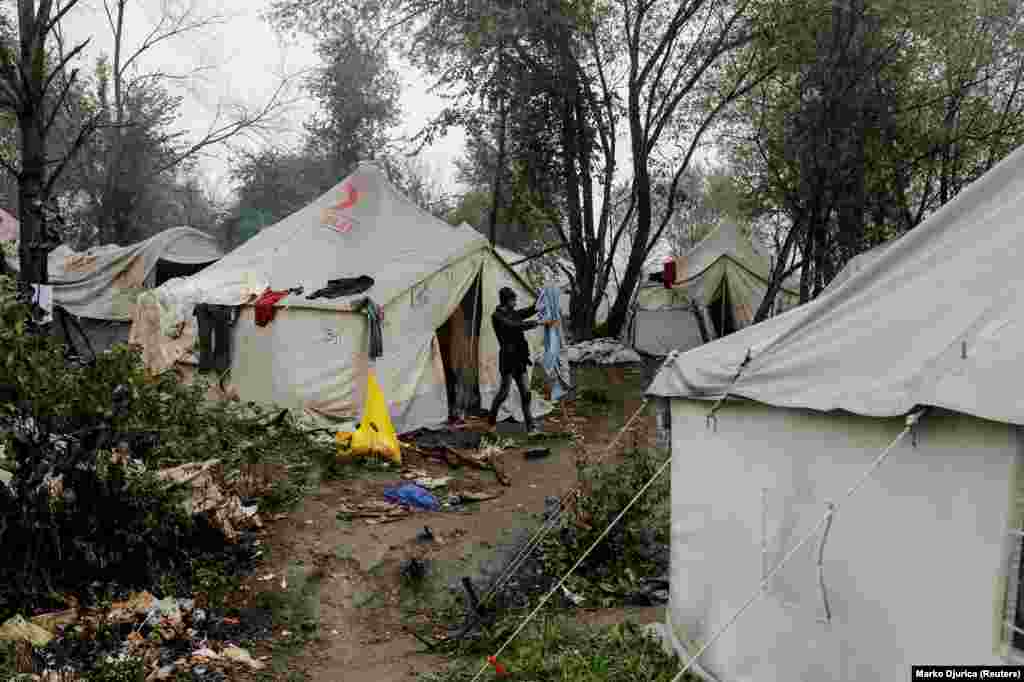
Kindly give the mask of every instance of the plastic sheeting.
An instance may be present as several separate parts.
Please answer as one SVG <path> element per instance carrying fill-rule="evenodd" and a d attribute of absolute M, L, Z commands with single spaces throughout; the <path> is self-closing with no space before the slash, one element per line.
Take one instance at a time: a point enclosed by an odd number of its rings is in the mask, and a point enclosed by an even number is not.
<path fill-rule="evenodd" d="M 718 397 L 727 392 L 771 405 L 824 411 L 839 410 L 875 417 L 902 415 L 921 405 L 931 405 L 995 421 L 1024 425 L 1024 400 L 1017 381 L 1024 338 L 1024 279 L 1020 274 L 1020 254 L 1024 252 L 1024 234 L 1019 221 L 1024 200 L 1024 150 L 1022 146 L 858 272 L 807 305 L 677 357 L 659 372 L 647 392 L 662 397 Z M 734 384 L 733 378 L 749 351 L 751 359 Z"/>
<path fill-rule="evenodd" d="M 215 237 L 186 226 L 166 230 L 142 242 L 127 246 L 105 245 L 78 252 L 63 244 L 50 253 L 48 265 L 50 282 L 53 286 L 54 302 L 76 316 L 101 320 L 126 322 L 132 319 L 134 308 L 139 295 L 154 284 L 157 263 L 162 260 L 182 264 L 200 264 L 215 261 L 223 255 Z M 16 272 L 20 264 L 15 251 L 13 256 L 7 258 L 7 265 Z"/>
<path fill-rule="evenodd" d="M 634 350 L 625 346 L 615 339 L 605 338 L 575 344 L 567 348 L 567 355 L 570 363 L 585 364 L 610 365 L 634 363 L 642 362 L 642 357 Z"/>

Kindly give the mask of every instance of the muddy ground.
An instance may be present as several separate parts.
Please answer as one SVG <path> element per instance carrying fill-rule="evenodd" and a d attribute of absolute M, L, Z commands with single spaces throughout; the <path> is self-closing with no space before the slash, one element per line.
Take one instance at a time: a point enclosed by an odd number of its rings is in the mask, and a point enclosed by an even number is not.
<path fill-rule="evenodd" d="M 461 599 L 458 581 L 468 575 L 479 585 L 488 566 L 493 571 L 515 549 L 517 541 L 536 527 L 548 496 L 560 496 L 577 483 L 576 461 L 582 447 L 564 439 L 542 443 L 552 449 L 550 457 L 525 460 L 522 449 L 507 449 L 500 459 L 511 484 L 501 485 L 492 472 L 450 467 L 442 462 L 405 451 L 403 468 L 428 472 L 432 476 L 455 477 L 441 496 L 463 492 L 500 493 L 499 498 L 439 512 L 420 512 L 390 523 L 374 523 L 367 519 L 338 519 L 342 505 L 381 499 L 384 488 L 402 482 L 399 469 L 364 471 L 343 480 L 326 481 L 293 512 L 269 525 L 264 540 L 266 560 L 249 582 L 250 594 L 274 590 L 302 601 L 306 616 L 316 634 L 298 655 L 274 658 L 273 679 L 287 680 L 298 672 L 314 682 L 393 682 L 444 666 L 445 658 L 424 652 L 425 646 L 407 631 L 409 627 L 431 637 L 445 634 L 450 623 L 441 618 L 444 608 Z M 578 385 L 604 391 L 610 402 L 575 401 L 549 415 L 543 424 L 546 432 L 566 432 L 572 423 L 583 436 L 582 449 L 590 457 L 604 452 L 630 415 L 639 407 L 652 367 L 579 368 Z M 629 616 L 642 624 L 663 618 L 662 607 L 580 611 L 580 619 L 610 625 Z M 653 412 L 648 408 L 619 442 L 607 460 L 615 462 L 628 448 L 654 443 Z M 400 566 L 411 557 L 427 561 L 426 586 L 415 592 L 401 585 Z M 519 424 L 500 425 L 501 436 L 524 442 Z M 437 541 L 424 543 L 415 536 L 428 525 Z M 292 635 L 276 631 L 270 641 Z"/>

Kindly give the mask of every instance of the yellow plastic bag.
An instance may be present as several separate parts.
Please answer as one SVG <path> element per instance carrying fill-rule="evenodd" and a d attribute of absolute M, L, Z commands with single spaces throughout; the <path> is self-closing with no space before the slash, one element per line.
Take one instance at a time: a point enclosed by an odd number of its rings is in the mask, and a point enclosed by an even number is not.
<path fill-rule="evenodd" d="M 351 436 L 350 447 L 352 457 L 376 456 L 385 458 L 398 466 L 402 463 L 400 447 L 387 407 L 385 399 L 376 377 L 375 370 L 369 369 L 367 397 L 361 422 L 357 430 Z M 340 434 L 336 439 L 340 443 Z"/>

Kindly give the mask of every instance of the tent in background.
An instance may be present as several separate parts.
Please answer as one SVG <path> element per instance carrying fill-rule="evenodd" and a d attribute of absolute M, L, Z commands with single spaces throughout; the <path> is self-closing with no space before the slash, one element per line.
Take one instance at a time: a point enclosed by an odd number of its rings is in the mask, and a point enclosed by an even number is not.
<path fill-rule="evenodd" d="M 728 623 L 747 599 L 758 593 L 760 580 L 803 538 L 811 539 L 766 585 L 760 599 L 702 655 L 699 664 L 721 680 L 871 681 L 903 678 L 912 664 L 948 661 L 953 651 L 958 665 L 992 665 L 1024 659 L 1024 620 L 1021 560 L 1024 515 L 1024 391 L 1020 381 L 1024 344 L 1024 280 L 1019 261 L 1024 249 L 1024 150 L 1022 146 L 916 228 L 872 255 L 816 300 L 723 339 L 670 358 L 647 391 L 660 400 L 661 441 L 672 445 L 672 576 L 667 628 L 678 651 L 687 657 Z M 905 416 L 922 407 L 930 408 L 911 437 L 894 447 L 878 469 L 870 469 L 905 426 Z M 822 551 L 823 581 L 815 568 L 828 501 L 841 503 Z M 712 402 L 721 399 L 715 421 L 708 420 Z M 863 479 L 864 485 L 849 499 L 845 494 Z M 824 624 L 826 595 L 832 620 Z"/>
<path fill-rule="evenodd" d="M 215 237 L 190 227 L 177 227 L 165 230 L 144 241 L 127 246 L 105 245 L 78 252 L 63 244 L 49 254 L 48 265 L 49 282 L 53 287 L 53 302 L 77 317 L 95 352 L 101 352 L 120 342 L 127 342 L 132 317 L 137 297 L 142 292 L 160 285 L 170 277 L 194 274 L 223 255 Z M 6 263 L 12 271 L 18 272 L 20 263 L 16 249 L 6 257 Z M 57 324 L 56 334 L 62 332 Z"/>
<path fill-rule="evenodd" d="M 263 230 L 197 276 L 170 282 L 140 298 L 131 339 L 143 346 L 146 365 L 157 371 L 176 366 L 186 368 L 195 364 L 193 308 L 198 303 L 241 306 L 240 317 L 232 329 L 230 386 L 242 399 L 302 410 L 342 428 L 358 419 L 364 403 L 369 366 L 367 317 L 354 304 L 367 296 L 383 308 L 383 356 L 374 364 L 395 426 L 400 432 L 444 422 L 450 415 L 449 400 L 459 398 L 450 381 L 453 372 L 479 394 L 478 402 L 488 408 L 499 384 L 496 337 L 488 320 L 498 301 L 498 288 L 510 285 L 524 300 L 532 300 L 537 294 L 493 252 L 485 238 L 474 231 L 451 226 L 425 212 L 398 191 L 376 165 L 364 161 L 354 173 L 305 208 Z M 372 276 L 374 286 L 358 294 L 333 298 L 308 298 L 332 279 Z M 267 326 L 256 326 L 253 301 L 268 288 L 278 291 L 301 287 L 305 291 L 287 295 L 274 305 L 275 317 Z M 515 387 L 499 417 L 522 418 Z M 550 412 L 550 405 L 534 397 L 534 415 Z M 533 353 L 539 352 L 542 336 L 528 333 Z"/>
<path fill-rule="evenodd" d="M 663 357 L 673 350 L 685 351 L 700 345 L 705 341 L 701 331 L 702 325 L 708 340 L 724 336 L 750 324 L 767 289 L 770 278 L 770 265 L 767 258 L 756 250 L 751 241 L 735 223 L 727 222 L 721 224 L 684 256 L 675 259 L 675 279 L 670 289 L 665 287 L 661 272 L 652 273 L 639 285 L 629 325 L 626 332 L 628 343 L 642 352 Z M 800 299 L 790 280 L 780 291 L 776 299 L 776 313 L 792 308 Z"/>

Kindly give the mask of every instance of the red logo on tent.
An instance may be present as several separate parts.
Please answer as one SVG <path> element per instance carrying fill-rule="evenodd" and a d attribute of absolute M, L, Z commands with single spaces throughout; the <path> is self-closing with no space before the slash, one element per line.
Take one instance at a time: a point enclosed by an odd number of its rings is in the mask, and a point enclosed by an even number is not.
<path fill-rule="evenodd" d="M 352 208 L 358 201 L 360 197 L 360 193 L 352 184 L 350 180 L 342 185 L 341 189 L 344 194 L 344 198 L 334 208 L 341 210 Z"/>
<path fill-rule="evenodd" d="M 356 205 L 360 198 L 360 191 L 353 185 L 351 181 L 347 181 L 341 187 L 342 197 L 340 201 L 326 211 L 326 221 L 332 229 L 342 234 L 345 234 L 351 231 L 355 223 L 354 219 L 350 215 L 346 215 L 349 209 Z"/>

